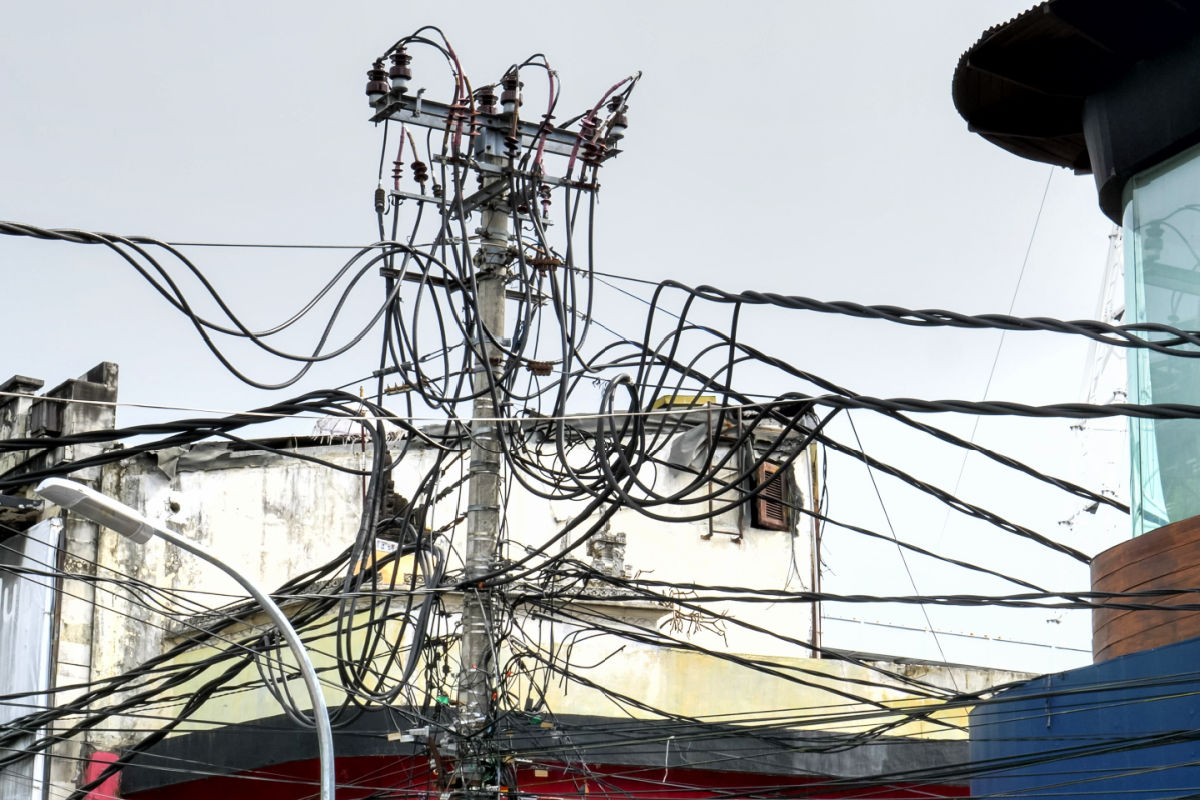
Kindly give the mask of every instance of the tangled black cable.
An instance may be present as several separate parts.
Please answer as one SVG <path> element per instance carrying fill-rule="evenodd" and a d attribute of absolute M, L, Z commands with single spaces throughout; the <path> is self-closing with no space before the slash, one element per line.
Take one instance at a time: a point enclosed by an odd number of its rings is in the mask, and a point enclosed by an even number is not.
<path fill-rule="evenodd" d="M 431 52 L 448 71 L 451 88 L 444 128 L 428 130 L 422 143 L 401 119 L 387 118 L 390 93 L 375 107 L 384 124 L 375 212 L 380 239 L 358 250 L 295 312 L 264 330 L 251 330 L 181 248 L 154 239 L 0 222 L 0 234 L 104 246 L 131 266 L 192 325 L 220 363 L 244 383 L 272 390 L 296 384 L 315 363 L 336 360 L 368 340 L 379 347 L 371 400 L 337 390 L 312 391 L 246 413 L 0 442 L 0 452 L 24 455 L 30 467 L 0 475 L 0 490 L 18 491 L 37 480 L 219 440 L 364 478 L 355 537 L 337 557 L 278 588 L 305 642 L 326 646 L 322 679 L 343 694 L 330 711 L 339 726 L 380 709 L 456 743 L 461 756 L 493 771 L 479 780 L 517 788 L 509 757 L 551 758 L 587 774 L 580 744 L 507 746 L 496 731 L 563 710 L 552 708 L 556 682 L 587 689 L 691 742 L 732 735 L 730 726 L 656 705 L 611 685 L 602 666 L 628 646 L 685 652 L 793 686 L 818 687 L 847 707 L 765 716 L 739 728 L 751 748 L 828 752 L 873 745 L 912 721 L 952 729 L 945 715 L 985 699 L 984 693 L 954 691 L 746 619 L 727 618 L 730 626 L 800 652 L 842 659 L 859 671 L 832 686 L 820 683 L 818 670 L 730 652 L 596 610 L 593 601 L 652 604 L 714 624 L 730 604 L 887 603 L 1049 609 L 1200 609 L 1183 592 L 1119 594 L 1050 590 L 986 564 L 938 553 L 896 538 L 905 550 L 1031 590 L 1017 595 L 949 594 L 895 596 L 781 588 L 756 574 L 741 586 L 608 574 L 580 555 L 626 511 L 665 526 L 740 514 L 778 488 L 767 474 L 822 473 L 832 457 L 857 461 L 966 518 L 1083 563 L 1089 554 L 839 439 L 841 411 L 868 410 L 960 451 L 978 453 L 1013 475 L 1085 502 L 1128 512 L 1119 500 L 908 415 L 940 413 L 1037 418 L 1198 419 L 1200 405 L 1053 403 L 879 398 L 860 394 L 742 340 L 742 320 L 758 305 L 879 320 L 910 326 L 1052 332 L 1186 359 L 1200 355 L 1200 333 L 1158 324 L 1122 325 L 841 302 L 662 281 L 649 295 L 646 317 L 608 326 L 596 300 L 595 235 L 599 170 L 617 149 L 637 75 L 619 81 L 565 126 L 553 123 L 561 93 L 559 77 L 542 54 L 510 65 L 497 84 L 518 94 L 529 72 L 546 81 L 546 103 L 536 105 L 536 136 L 520 140 L 521 103 L 511 99 L 503 147 L 485 181 L 507 236 L 506 327 L 492 331 L 478 305 L 487 262 L 472 217 L 482 204 L 473 140 L 482 135 L 495 87 L 473 85 L 442 31 L 430 26 L 398 41 L 383 54 L 403 80 L 410 51 Z M 234 632 L 252 606 L 241 602 L 204 612 L 214 616 L 196 635 L 128 672 L 87 686 L 79 699 L 0 725 L 0 745 L 37 753 L 121 714 L 181 700 L 178 715 L 130 748 L 79 796 L 195 716 L 205 700 L 262 685 L 297 727 L 313 724 L 290 690 L 292 671 L 272 631 Z M 478 467 L 467 454 L 483 441 L 503 465 L 505 499 L 519 493 L 570 509 L 546 536 L 534 537 L 502 517 L 489 572 L 469 575 L 459 544 L 472 508 L 465 491 Z M 365 470 L 252 437 L 257 423 L 313 414 L 337 418 L 371 460 Z M 868 538 L 891 538 L 835 516 L 820 501 L 821 488 L 779 502 L 789 537 L 803 520 Z M 138 613 L 183 615 L 181 593 L 123 576 L 91 581 L 129 598 Z M 460 664 L 461 618 L 454 609 L 467 598 L 487 601 L 492 651 L 478 664 Z M 242 339 L 297 369 L 276 383 L 241 371 L 222 350 L 219 337 Z M 457 676 L 467 668 L 480 670 L 495 701 L 480 727 L 458 726 Z M 861 785 L 957 780 L 1016 762 L 876 773 Z M 383 287 L 369 313 L 342 342 L 330 343 L 336 321 L 375 269 Z M 290 353 L 272 338 L 317 315 L 326 300 L 332 305 L 312 347 Z M 832 778 L 809 785 L 726 792 L 725 797 L 793 798 L 849 786 Z M 1055 748 L 1025 764 L 1166 740 L 1126 736 L 1081 749 Z M 73 444 L 118 445 L 74 462 L 39 464 L 36 458 Z M 574 137 L 564 173 L 552 178 L 546 144 L 550 134 Z M 662 745 L 633 723 L 610 722 L 604 731 L 646 748 Z M 30 581 L 67 576 L 52 564 L 11 570 Z M 383 186 L 390 128 L 400 136 L 390 191 Z M 852 734 L 822 732 L 800 742 L 797 727 L 857 725 Z M 613 645 L 595 664 L 580 661 L 585 642 Z M 200 282 L 201 298 L 184 293 L 178 271 Z M 456 788 L 432 747 L 445 792 Z M 485 400 L 492 417 L 473 419 L 475 400 Z M 195 662 L 177 660 L 200 647 L 214 649 Z M 199 302 L 216 304 L 220 316 L 198 313 Z M 21 737 L 59 725 L 27 746 Z M 0 754 L 0 767 L 22 757 Z M 896 703 L 874 695 L 896 691 Z M 421 429 L 420 416 L 440 421 Z"/>

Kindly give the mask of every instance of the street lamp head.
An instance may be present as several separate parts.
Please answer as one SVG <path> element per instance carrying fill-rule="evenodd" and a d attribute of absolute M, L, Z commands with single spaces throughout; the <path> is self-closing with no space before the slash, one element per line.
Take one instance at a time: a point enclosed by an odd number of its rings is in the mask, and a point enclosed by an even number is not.
<path fill-rule="evenodd" d="M 76 482 L 60 478 L 47 478 L 36 487 L 35 492 L 51 502 L 73 511 L 90 520 L 113 530 L 137 543 L 142 544 L 151 540 L 157 527 L 132 509 L 104 495 Z"/>

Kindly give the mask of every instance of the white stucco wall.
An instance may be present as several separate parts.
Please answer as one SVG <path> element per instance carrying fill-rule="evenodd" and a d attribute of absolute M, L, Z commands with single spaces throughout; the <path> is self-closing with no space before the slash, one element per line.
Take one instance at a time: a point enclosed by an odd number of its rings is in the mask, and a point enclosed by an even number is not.
<path fill-rule="evenodd" d="M 109 485 L 122 501 L 200 543 L 268 589 L 330 559 L 353 543 L 362 506 L 363 479 L 291 458 L 251 452 L 227 452 L 219 445 L 198 445 L 176 462 L 173 454 L 138 458 L 115 468 Z M 625 534 L 625 574 L 673 582 L 789 589 L 807 589 L 811 552 L 808 522 L 802 517 L 797 533 L 754 529 L 746 512 L 739 531 L 739 515 L 734 511 L 709 522 L 662 522 L 625 508 L 616 513 L 605 535 Z M 708 609 L 731 618 L 691 617 L 644 603 L 628 613 L 648 624 L 661 617 L 660 630 L 705 648 L 764 656 L 808 657 L 809 649 L 737 627 L 733 619 L 744 621 L 807 643 L 811 634 L 810 605 L 705 603 Z M 156 540 L 137 548 L 109 530 L 101 532 L 98 559 L 105 567 L 184 592 L 205 591 L 191 596 L 200 604 L 215 608 L 242 596 L 233 580 L 209 566 Z M 91 663 L 93 679 L 126 671 L 178 641 L 179 623 L 117 597 L 110 597 L 97 609 Z M 546 501 L 513 484 L 506 507 L 507 535 L 514 540 L 509 557 L 546 541 L 586 504 L 582 501 Z M 433 452 L 415 447 L 393 473 L 397 491 L 408 496 L 433 464 Z M 369 465 L 371 453 L 356 442 L 304 448 L 305 453 L 355 468 Z M 465 493 L 454 492 L 437 505 L 427 524 L 435 530 L 465 512 Z M 686 484 L 686 475 L 660 466 L 653 477 L 657 491 L 674 491 Z M 451 570 L 460 567 L 465 525 L 454 527 L 454 546 L 448 549 Z M 796 461 L 795 485 L 809 486 L 806 458 Z M 465 459 L 451 467 L 442 485 L 459 478 Z M 129 737 L 100 735 L 101 743 L 115 747 Z M 642 660 L 656 658 L 657 649 L 638 645 Z M 581 560 L 590 560 L 583 545 L 572 554 Z M 154 726 L 152 719 L 132 723 L 146 729 Z M 681 510 L 689 515 L 701 509 L 694 506 Z M 608 611 L 623 613 L 618 605 Z"/>

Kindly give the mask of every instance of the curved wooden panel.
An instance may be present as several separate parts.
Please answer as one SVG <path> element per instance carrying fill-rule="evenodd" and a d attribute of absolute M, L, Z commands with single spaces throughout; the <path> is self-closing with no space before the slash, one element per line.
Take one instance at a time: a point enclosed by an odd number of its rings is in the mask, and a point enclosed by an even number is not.
<path fill-rule="evenodd" d="M 1091 565 L 1093 591 L 1116 593 L 1155 590 L 1184 590 L 1180 593 L 1148 598 L 1131 598 L 1129 602 L 1168 606 L 1184 604 L 1200 605 L 1200 593 L 1191 590 L 1200 589 L 1200 515 L 1161 528 L 1108 549 L 1094 558 Z M 1103 608 L 1093 610 L 1093 656 L 1096 663 L 1119 656 L 1200 636 L 1200 610 Z"/>
<path fill-rule="evenodd" d="M 1093 619 L 1094 643 L 1111 638 L 1111 631 L 1129 624 L 1147 624 L 1125 619 L 1128 615 L 1138 613 L 1134 610 L 1106 609 L 1105 619 Z M 1184 603 L 1200 606 L 1200 593 L 1189 593 L 1182 596 L 1173 594 L 1147 597 L 1129 598 L 1128 602 L 1142 604 L 1160 606 L 1177 606 Z M 1172 581 L 1172 588 L 1183 588 L 1200 586 L 1200 564 L 1184 568 L 1174 574 Z M 1160 587 L 1144 584 L 1126 585 L 1125 591 L 1137 591 L 1160 588 Z M 1168 612 L 1178 617 L 1178 611 Z M 1111 581 L 1107 582 L 1100 581 L 1109 585 L 1113 585 Z M 1095 649 L 1100 650 L 1098 643 Z"/>

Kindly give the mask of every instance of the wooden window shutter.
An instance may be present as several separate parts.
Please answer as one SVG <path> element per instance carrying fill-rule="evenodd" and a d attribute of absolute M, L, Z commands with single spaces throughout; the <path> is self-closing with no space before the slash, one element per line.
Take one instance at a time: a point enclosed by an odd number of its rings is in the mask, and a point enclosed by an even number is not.
<path fill-rule="evenodd" d="M 752 517 L 754 527 L 772 530 L 787 530 L 788 526 L 785 502 L 786 498 L 784 476 L 777 465 L 765 463 L 758 467 L 755 484 L 763 490 L 754 500 Z"/>

